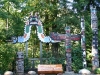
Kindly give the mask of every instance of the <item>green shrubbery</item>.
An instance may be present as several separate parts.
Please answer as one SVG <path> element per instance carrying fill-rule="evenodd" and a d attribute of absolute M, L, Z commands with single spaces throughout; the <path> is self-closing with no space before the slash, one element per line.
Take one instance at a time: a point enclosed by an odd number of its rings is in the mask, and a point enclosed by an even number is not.
<path fill-rule="evenodd" d="M 4 44 L 6 45 L 2 44 L 0 46 L 0 74 L 2 74 L 6 71 L 10 70 L 14 70 L 15 68 L 15 64 L 16 62 L 15 63 L 16 57 L 15 59 L 16 49 L 14 48 L 15 47 L 10 44 Z"/>
<path fill-rule="evenodd" d="M 78 47 L 74 47 L 72 51 L 72 67 L 73 71 L 77 73 L 79 70 L 83 68 L 82 59 L 82 51 L 80 47 L 81 46 L 76 46 Z"/>
<path fill-rule="evenodd" d="M 59 52 L 63 54 L 60 54 L 60 60 L 59 58 L 55 58 L 52 54 L 52 52 L 48 51 L 47 53 L 44 49 L 43 54 L 43 58 L 48 58 L 48 59 L 44 61 L 47 61 L 47 63 L 43 62 L 43 63 L 48 64 L 62 64 L 63 66 L 64 72 L 66 69 L 66 59 L 65 50 L 66 49 L 62 48 L 63 49 L 62 51 L 61 49 L 59 50 L 63 52 Z M 80 46 L 78 45 L 76 46 L 74 46 L 72 50 L 72 68 L 74 72 L 78 72 L 79 70 L 83 68 L 82 59 L 83 61 L 82 56 L 82 51 Z"/>
<path fill-rule="evenodd" d="M 100 68 L 96 68 L 94 71 L 95 74 L 100 74 Z"/>

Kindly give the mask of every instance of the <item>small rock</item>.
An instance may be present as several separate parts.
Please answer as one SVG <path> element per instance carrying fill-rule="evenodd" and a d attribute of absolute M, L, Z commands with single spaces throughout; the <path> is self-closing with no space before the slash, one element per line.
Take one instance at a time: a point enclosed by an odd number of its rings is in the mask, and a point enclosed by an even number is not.
<path fill-rule="evenodd" d="M 13 75 L 13 72 L 9 71 L 7 71 L 3 74 L 6 75 Z"/>
<path fill-rule="evenodd" d="M 36 75 L 36 72 L 34 71 L 29 71 L 28 74 L 31 75 Z"/>
<path fill-rule="evenodd" d="M 88 75 L 92 73 L 88 70 L 86 69 L 82 69 L 78 72 L 81 74 L 85 74 Z"/>

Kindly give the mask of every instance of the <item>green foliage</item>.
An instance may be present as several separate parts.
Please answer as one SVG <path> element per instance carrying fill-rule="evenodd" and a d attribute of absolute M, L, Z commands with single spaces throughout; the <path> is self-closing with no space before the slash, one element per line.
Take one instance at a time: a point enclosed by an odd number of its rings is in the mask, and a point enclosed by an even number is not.
<path fill-rule="evenodd" d="M 25 57 L 24 60 L 24 71 L 27 72 L 28 72 L 29 68 L 30 70 L 30 65 L 31 65 L 27 57 Z"/>
<path fill-rule="evenodd" d="M 16 52 L 16 48 L 15 48 L 10 44 L 5 44 L 4 46 L 4 43 L 1 43 L 0 46 L 0 68 L 1 72 L 3 72 L 9 70 L 14 70 L 15 68 L 15 60 L 16 60 L 15 56 Z"/>
<path fill-rule="evenodd" d="M 83 61 L 82 56 L 82 52 L 80 46 L 76 46 L 78 47 L 73 47 L 72 56 L 72 67 L 74 72 L 78 72 L 82 67 L 83 69 L 82 59 Z"/>
<path fill-rule="evenodd" d="M 94 71 L 95 74 L 100 74 L 100 68 L 96 68 Z"/>
<path fill-rule="evenodd" d="M 86 67 L 86 69 L 90 71 L 91 72 L 92 72 L 92 68 L 90 67 Z"/>
<path fill-rule="evenodd" d="M 65 48 L 61 47 L 60 48 L 60 49 L 58 57 L 56 57 L 54 57 L 58 55 L 53 56 L 55 55 L 52 54 L 52 51 L 47 51 L 43 50 L 43 58 L 42 56 L 43 60 L 42 63 L 45 64 L 62 64 L 64 70 L 65 72 L 65 66 L 66 68 L 65 64 L 66 65 L 65 61 L 66 63 L 65 56 Z"/>
<path fill-rule="evenodd" d="M 63 54 L 59 55 L 63 57 L 61 57 L 55 58 L 52 54 L 52 52 L 51 51 L 47 51 L 47 53 L 44 49 L 43 54 L 43 58 L 47 58 L 44 60 L 47 60 L 42 63 L 51 64 L 65 64 L 65 53 L 64 55 L 65 50 L 63 53 Z M 59 54 L 60 54 L 60 53 L 59 52 Z"/>

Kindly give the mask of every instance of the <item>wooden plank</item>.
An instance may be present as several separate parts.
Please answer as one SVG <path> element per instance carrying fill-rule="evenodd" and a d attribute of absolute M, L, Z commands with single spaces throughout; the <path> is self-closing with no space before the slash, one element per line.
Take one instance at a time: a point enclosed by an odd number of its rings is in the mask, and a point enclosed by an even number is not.
<path fill-rule="evenodd" d="M 71 40 L 76 41 L 80 41 L 81 39 L 81 35 L 79 34 L 73 34 L 75 35 L 71 35 Z"/>
<path fill-rule="evenodd" d="M 54 40 L 60 40 L 58 41 L 65 40 L 66 38 L 69 39 L 70 39 L 70 38 L 66 37 L 66 34 L 61 34 L 52 32 L 50 35 L 50 37 Z M 81 39 L 81 35 L 79 34 L 69 34 L 71 35 L 71 39 L 72 41 L 80 41 Z"/>
<path fill-rule="evenodd" d="M 51 64 L 49 65 L 41 64 L 39 65 L 38 66 L 38 74 L 56 74 L 64 72 L 63 71 L 62 64 Z"/>

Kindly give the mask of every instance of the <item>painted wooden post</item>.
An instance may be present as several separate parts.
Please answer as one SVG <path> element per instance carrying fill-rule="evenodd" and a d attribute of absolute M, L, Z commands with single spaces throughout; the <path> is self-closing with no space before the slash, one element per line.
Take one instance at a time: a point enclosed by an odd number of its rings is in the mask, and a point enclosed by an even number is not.
<path fill-rule="evenodd" d="M 91 27 L 93 35 L 92 38 L 92 70 L 94 70 L 99 67 L 99 63 L 98 54 L 98 39 L 97 34 L 98 36 L 98 31 L 97 18 L 96 11 L 96 7 L 93 7 L 92 5 L 90 6 L 91 12 Z"/>
<path fill-rule="evenodd" d="M 28 42 L 26 40 L 25 45 L 25 46 L 26 58 L 28 58 Z"/>
<path fill-rule="evenodd" d="M 66 33 L 65 45 L 66 51 L 66 71 L 68 72 L 72 71 L 72 66 L 71 68 L 72 62 L 71 58 L 72 60 L 71 55 L 71 40 L 70 27 L 68 25 L 65 29 Z"/>
<path fill-rule="evenodd" d="M 42 64 L 42 42 L 40 40 L 40 64 Z"/>
<path fill-rule="evenodd" d="M 24 75 L 24 53 L 22 52 L 17 52 L 16 63 L 16 71 L 17 75 Z"/>
<path fill-rule="evenodd" d="M 81 17 L 81 46 L 83 58 L 83 68 L 86 68 L 87 67 L 86 58 L 86 53 L 85 40 L 85 26 L 84 21 L 84 17 Z"/>
<path fill-rule="evenodd" d="M 81 27 L 81 46 L 83 59 L 83 69 L 81 69 L 79 70 L 79 74 L 84 75 L 90 75 L 91 73 L 87 68 L 86 70 L 87 66 L 86 57 L 86 52 L 85 39 L 85 25 L 84 16 L 82 16 L 81 19 L 81 25 L 80 23 Z"/>

